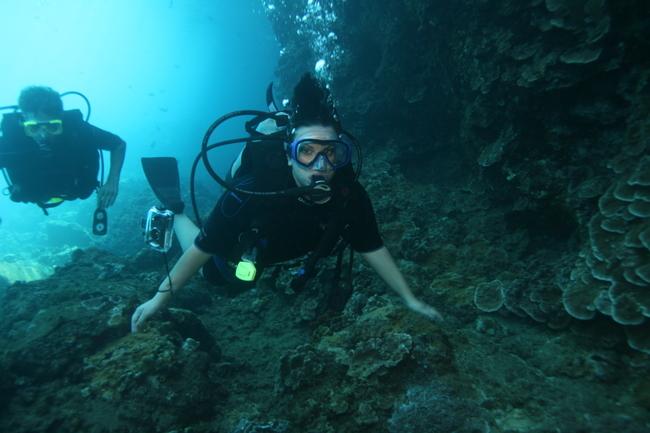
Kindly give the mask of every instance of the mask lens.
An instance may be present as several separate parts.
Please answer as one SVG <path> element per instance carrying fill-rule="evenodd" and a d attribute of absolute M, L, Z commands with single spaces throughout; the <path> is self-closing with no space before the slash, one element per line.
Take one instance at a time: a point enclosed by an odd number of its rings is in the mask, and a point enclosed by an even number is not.
<path fill-rule="evenodd" d="M 31 121 L 27 121 L 23 122 L 23 126 L 25 134 L 30 137 L 35 137 L 43 130 L 50 135 L 59 135 L 63 132 L 62 120 L 58 119 L 43 122 Z"/>
<path fill-rule="evenodd" d="M 27 136 L 32 137 L 37 134 L 39 129 L 38 122 L 32 121 L 26 121 L 24 122 L 23 123 L 24 131 Z"/>
<path fill-rule="evenodd" d="M 323 158 L 335 169 L 343 166 L 350 162 L 350 148 L 348 144 L 339 140 L 301 140 L 295 144 L 295 158 L 302 166 L 311 167 L 317 161 L 319 161 L 319 167 L 323 170 Z"/>
<path fill-rule="evenodd" d="M 52 120 L 46 123 L 45 127 L 47 132 L 50 134 L 55 135 L 59 135 L 61 134 L 63 129 L 62 126 L 62 121 L 57 119 L 58 120 Z"/>
<path fill-rule="evenodd" d="M 296 158 L 298 162 L 302 164 L 307 166 L 311 164 L 316 158 L 318 154 L 319 149 L 319 145 L 313 142 L 309 141 L 302 141 L 297 144 L 296 153 Z"/>

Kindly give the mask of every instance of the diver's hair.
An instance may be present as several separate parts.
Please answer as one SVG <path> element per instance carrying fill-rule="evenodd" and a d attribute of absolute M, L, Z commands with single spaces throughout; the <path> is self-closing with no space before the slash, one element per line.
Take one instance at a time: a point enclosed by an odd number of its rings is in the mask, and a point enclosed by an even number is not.
<path fill-rule="evenodd" d="M 301 126 L 319 125 L 334 127 L 337 132 L 340 132 L 341 128 L 340 122 L 329 91 L 323 83 L 311 73 L 305 73 L 294 88 L 293 92 L 293 96 L 291 100 L 292 110 L 290 132 Z"/>
<path fill-rule="evenodd" d="M 38 114 L 44 114 L 50 116 L 60 116 L 63 112 L 63 105 L 59 93 L 53 90 L 52 88 L 44 86 L 30 86 L 22 89 L 18 102 L 20 110 L 23 112 Z"/>

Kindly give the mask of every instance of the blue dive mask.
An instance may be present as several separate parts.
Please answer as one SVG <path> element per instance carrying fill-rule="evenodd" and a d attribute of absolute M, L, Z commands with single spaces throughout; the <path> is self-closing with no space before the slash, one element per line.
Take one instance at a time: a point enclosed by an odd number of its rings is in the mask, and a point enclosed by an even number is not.
<path fill-rule="evenodd" d="M 309 138 L 302 138 L 294 141 L 290 144 L 289 149 L 291 159 L 295 161 L 301 166 L 318 171 L 336 170 L 350 163 L 352 151 L 352 145 L 351 138 L 342 133 L 337 140 L 325 140 Z"/>

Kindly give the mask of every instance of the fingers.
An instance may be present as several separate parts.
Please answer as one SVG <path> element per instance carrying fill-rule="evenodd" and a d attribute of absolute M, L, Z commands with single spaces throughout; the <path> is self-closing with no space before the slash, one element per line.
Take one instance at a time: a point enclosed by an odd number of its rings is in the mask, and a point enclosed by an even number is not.
<path fill-rule="evenodd" d="M 443 318 L 441 314 L 434 308 L 424 303 L 419 311 L 419 312 L 431 319 L 435 321 L 443 321 Z"/>
<path fill-rule="evenodd" d="M 117 191 L 109 191 L 106 197 L 105 198 L 105 208 L 107 208 L 113 205 L 116 199 L 117 195 Z"/>
<path fill-rule="evenodd" d="M 410 305 L 412 310 L 421 314 L 432 320 L 440 322 L 444 320 L 442 316 L 436 309 L 425 303 L 419 301 Z"/>
<path fill-rule="evenodd" d="M 117 195 L 117 190 L 108 188 L 103 186 L 98 192 L 98 206 L 105 209 L 113 205 L 116 199 Z"/>
<path fill-rule="evenodd" d="M 98 209 L 99 208 L 105 209 L 106 208 L 105 203 L 106 205 L 106 193 L 104 188 L 100 188 L 97 194 Z"/>
<path fill-rule="evenodd" d="M 436 310 L 433 308 L 431 308 L 430 314 L 430 318 L 436 321 L 441 322 L 444 320 L 443 316 Z"/>
<path fill-rule="evenodd" d="M 132 316 L 131 323 L 131 332 L 134 333 L 138 332 L 138 328 L 144 320 L 141 321 L 144 309 L 141 305 L 134 312 Z"/>

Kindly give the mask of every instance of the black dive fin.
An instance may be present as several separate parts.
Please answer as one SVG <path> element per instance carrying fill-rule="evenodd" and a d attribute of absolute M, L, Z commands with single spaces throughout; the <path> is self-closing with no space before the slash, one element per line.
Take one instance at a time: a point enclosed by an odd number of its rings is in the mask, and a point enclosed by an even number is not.
<path fill-rule="evenodd" d="M 184 204 L 181 198 L 178 165 L 176 159 L 172 157 L 153 157 L 147 158 L 143 157 L 141 160 L 145 175 L 154 193 L 161 203 L 163 207 L 170 210 L 175 213 L 183 213 Z"/>

